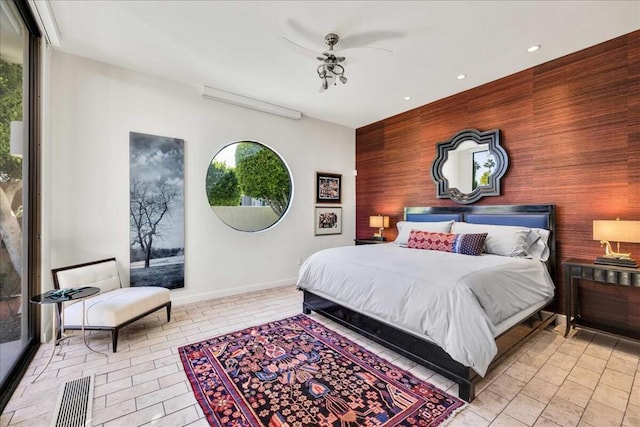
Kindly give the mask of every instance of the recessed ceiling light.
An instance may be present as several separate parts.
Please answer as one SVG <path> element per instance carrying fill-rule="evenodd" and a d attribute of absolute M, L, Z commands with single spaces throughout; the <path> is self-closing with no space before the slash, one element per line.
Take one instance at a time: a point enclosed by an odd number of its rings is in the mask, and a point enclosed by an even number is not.
<path fill-rule="evenodd" d="M 466 74 L 460 74 L 455 77 L 459 80 L 465 79 L 467 77 Z"/>
<path fill-rule="evenodd" d="M 405 96 L 403 99 L 406 101 L 411 100 L 411 96 Z"/>
<path fill-rule="evenodd" d="M 539 48 L 540 50 L 541 45 L 533 45 L 526 49 L 526 51 L 529 53 L 531 53 L 537 51 Z"/>

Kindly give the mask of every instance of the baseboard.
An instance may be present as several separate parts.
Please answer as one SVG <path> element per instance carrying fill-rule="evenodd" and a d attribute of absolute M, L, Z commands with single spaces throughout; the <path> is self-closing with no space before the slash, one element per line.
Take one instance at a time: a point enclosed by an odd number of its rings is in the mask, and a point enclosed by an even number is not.
<path fill-rule="evenodd" d="M 566 315 L 562 314 L 557 314 L 556 320 L 556 324 L 559 325 L 566 325 L 567 323 L 567 319 Z"/>
<path fill-rule="evenodd" d="M 190 303 L 236 295 L 274 288 L 289 286 L 294 286 L 298 279 L 296 278 L 282 280 L 251 285 L 230 289 L 226 289 L 183 296 L 171 296 L 172 304 L 177 305 L 189 304 Z"/>

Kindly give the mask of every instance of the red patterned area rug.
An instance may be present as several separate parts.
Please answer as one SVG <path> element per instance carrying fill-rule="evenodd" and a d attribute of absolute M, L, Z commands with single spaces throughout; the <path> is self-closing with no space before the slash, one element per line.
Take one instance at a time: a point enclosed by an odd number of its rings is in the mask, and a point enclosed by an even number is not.
<path fill-rule="evenodd" d="M 180 356 L 196 397 L 211 426 L 267 426 L 271 427 L 324 426 L 438 426 L 448 419 L 464 405 L 462 401 L 417 378 L 344 337 L 303 315 L 288 318 L 217 337 L 179 348 Z"/>

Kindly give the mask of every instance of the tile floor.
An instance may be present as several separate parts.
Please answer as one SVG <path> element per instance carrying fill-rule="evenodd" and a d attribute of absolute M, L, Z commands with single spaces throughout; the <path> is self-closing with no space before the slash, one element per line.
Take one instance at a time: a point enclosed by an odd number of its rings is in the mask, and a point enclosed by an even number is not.
<path fill-rule="evenodd" d="M 110 353 L 110 339 L 107 333 L 93 331 L 88 338 L 90 346 L 107 354 L 96 354 L 86 348 L 79 337 L 67 340 L 60 355 L 56 355 L 46 372 L 32 385 L 33 372 L 39 372 L 50 354 L 51 346 L 43 345 L 0 418 L 0 426 L 49 426 L 60 387 L 66 381 L 94 373 L 93 426 L 204 426 L 208 425 L 192 393 L 177 353 L 177 347 L 221 334 L 300 313 L 302 296 L 293 286 L 173 307 L 172 322 L 167 323 L 163 312 L 148 317 L 121 331 L 117 354 Z M 565 339 L 558 328 L 541 332 L 528 341 L 480 383 L 476 400 L 464 408 L 448 426 L 580 426 L 585 427 L 640 426 L 640 344 L 582 330 Z M 316 314 L 312 314 L 313 318 L 428 381 L 457 395 L 457 386 L 450 381 Z"/>

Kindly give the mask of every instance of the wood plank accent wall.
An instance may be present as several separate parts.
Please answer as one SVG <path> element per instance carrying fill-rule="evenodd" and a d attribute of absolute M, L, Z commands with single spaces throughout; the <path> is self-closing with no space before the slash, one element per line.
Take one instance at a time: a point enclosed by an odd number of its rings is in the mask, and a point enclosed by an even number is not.
<path fill-rule="evenodd" d="M 597 219 L 613 219 L 640 220 L 640 30 L 484 85 L 357 129 L 356 134 L 356 232 L 358 238 L 369 238 L 375 230 L 368 227 L 368 216 L 376 214 L 391 215 L 392 228 L 384 232 L 390 240 L 396 237 L 395 222 L 401 220 L 404 206 L 451 206 L 456 202 L 435 197 L 435 185 L 430 176 L 430 169 L 436 153 L 436 143 L 448 140 L 459 130 L 473 128 L 483 131 L 497 128 L 501 130 L 501 143 L 509 155 L 510 165 L 502 181 L 502 196 L 481 198 L 478 205 L 515 204 L 555 204 L 557 208 L 557 231 L 558 263 L 570 257 L 591 259 L 603 252 L 598 243 L 592 240 L 592 220 Z M 633 252 L 640 260 L 640 244 L 622 244 L 621 250 Z M 557 269 L 556 284 L 561 284 L 561 269 Z"/>

